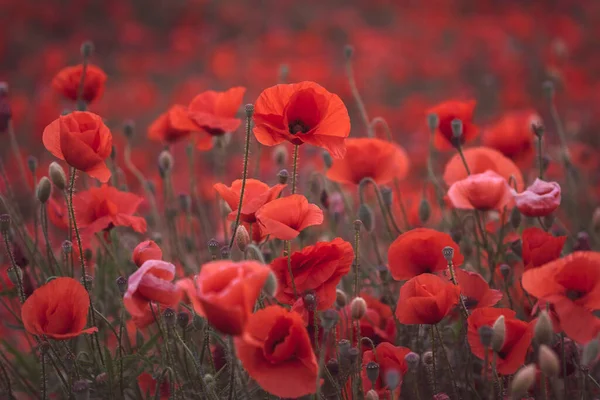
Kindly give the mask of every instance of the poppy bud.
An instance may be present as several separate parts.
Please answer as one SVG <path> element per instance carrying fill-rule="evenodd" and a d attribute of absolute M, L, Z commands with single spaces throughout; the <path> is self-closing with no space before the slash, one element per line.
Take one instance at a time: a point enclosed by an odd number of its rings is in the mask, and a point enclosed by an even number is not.
<path fill-rule="evenodd" d="M 521 213 L 517 207 L 514 207 L 511 213 L 510 218 L 510 223 L 513 228 L 516 229 L 520 226 L 522 219 Z"/>
<path fill-rule="evenodd" d="M 129 120 L 127 121 L 126 121 L 123 127 L 123 131 L 124 135 L 127 139 L 131 139 L 133 136 L 134 132 L 135 124 L 133 120 Z"/>
<path fill-rule="evenodd" d="M 247 118 L 251 118 L 253 116 L 254 110 L 254 105 L 252 104 L 246 104 L 245 107 L 245 111 Z"/>
<path fill-rule="evenodd" d="M 365 396 L 365 400 L 379 400 L 380 398 L 378 394 L 375 390 L 372 389 L 368 391 Z"/>
<path fill-rule="evenodd" d="M 51 194 L 51 189 L 52 189 L 50 181 L 47 177 L 43 176 L 40 180 L 37 187 L 36 192 L 36 196 L 40 203 L 45 204 L 48 200 Z"/>
<path fill-rule="evenodd" d="M 428 351 L 422 354 L 422 360 L 425 365 L 432 365 L 433 363 L 433 356 L 434 358 L 433 352 L 429 351 Z"/>
<path fill-rule="evenodd" d="M 336 291 L 336 304 L 338 308 L 342 308 L 346 306 L 347 302 L 347 298 L 346 294 L 342 290 L 338 289 Z"/>
<path fill-rule="evenodd" d="M 545 95 L 546 95 L 549 100 L 552 100 L 554 96 L 555 90 L 555 86 L 553 82 L 549 80 L 544 82 L 542 87 Z"/>
<path fill-rule="evenodd" d="M 519 256 L 520 258 L 522 255 L 522 243 L 521 239 L 516 239 L 518 240 L 513 241 L 510 246 L 513 253 Z"/>
<path fill-rule="evenodd" d="M 520 369 L 516 374 L 515 374 L 511 384 L 511 395 L 513 399 L 519 399 L 528 392 L 533 385 L 535 381 L 536 377 L 536 367 L 534 364 L 530 364 Z"/>
<path fill-rule="evenodd" d="M 324 311 L 323 311 L 320 316 L 321 321 L 321 325 L 325 330 L 326 331 L 330 331 L 337 324 L 339 315 L 337 311 L 332 309 L 328 309 Z"/>
<path fill-rule="evenodd" d="M 374 229 L 375 222 L 373 221 L 375 220 L 373 212 L 369 206 L 364 203 L 360 205 L 358 212 L 358 216 L 360 221 L 364 226 L 368 233 L 372 233 Z M 356 228 L 356 222 L 355 224 L 355 230 Z"/>
<path fill-rule="evenodd" d="M 431 131 L 435 131 L 438 128 L 439 124 L 439 118 L 437 114 L 432 113 L 427 115 L 427 124 L 429 128 Z"/>
<path fill-rule="evenodd" d="M 328 169 L 332 167 L 333 161 L 332 157 L 328 151 L 323 151 L 322 155 L 325 166 Z"/>
<path fill-rule="evenodd" d="M 128 283 L 126 278 L 122 276 L 120 276 L 116 279 L 116 283 L 119 291 L 121 295 L 124 295 L 127 290 Z"/>
<path fill-rule="evenodd" d="M 283 170 L 280 170 L 277 176 L 280 184 L 287 184 L 289 177 L 289 172 L 285 169 L 281 169 Z"/>
<path fill-rule="evenodd" d="M 88 381 L 86 380 L 80 380 L 73 383 L 72 390 L 75 400 L 87 400 L 89 399 L 90 391 L 90 386 Z"/>
<path fill-rule="evenodd" d="M 509 278 L 511 270 L 511 268 L 509 265 L 505 264 L 501 264 L 499 268 L 500 272 L 505 280 L 506 280 Z"/>
<path fill-rule="evenodd" d="M 379 375 L 379 371 L 380 369 L 379 365 L 375 362 L 371 361 L 366 366 L 366 374 L 373 387 L 374 387 Z"/>
<path fill-rule="evenodd" d="M 391 188 L 386 186 L 382 186 L 380 189 L 381 197 L 382 197 L 382 201 L 385 207 L 389 210 L 392 205 L 393 199 L 393 192 Z"/>
<path fill-rule="evenodd" d="M 93 52 L 94 51 L 94 47 L 93 42 L 89 41 L 86 41 L 82 43 L 80 51 L 81 51 L 81 55 L 85 58 L 89 58 Z"/>
<path fill-rule="evenodd" d="M 483 325 L 485 326 L 480 327 L 478 331 L 480 341 L 484 347 L 484 348 L 488 349 L 491 347 L 493 335 L 493 330 L 491 327 L 487 326 Z"/>
<path fill-rule="evenodd" d="M 349 45 L 346 45 L 344 48 L 344 54 L 346 58 L 346 59 L 350 59 L 353 56 L 354 50 L 353 46 Z"/>
<path fill-rule="evenodd" d="M 463 124 L 461 120 L 456 118 L 451 121 L 451 128 L 454 138 L 458 139 L 459 138 L 463 135 Z"/>
<path fill-rule="evenodd" d="M 220 249 L 220 253 L 221 259 L 225 260 L 230 259 L 231 251 L 232 250 L 228 247 L 230 246 L 224 246 Z"/>
<path fill-rule="evenodd" d="M 419 355 L 413 352 L 409 352 L 404 358 L 406 363 L 409 370 L 414 371 L 415 371 L 418 366 L 420 359 Z"/>
<path fill-rule="evenodd" d="M 235 233 L 235 240 L 238 247 L 242 252 L 245 252 L 248 246 L 251 242 L 251 240 L 249 234 L 247 230 L 244 225 L 239 225 Z"/>
<path fill-rule="evenodd" d="M 419 219 L 423 224 L 427 222 L 429 220 L 431 213 L 431 208 L 429 203 L 426 198 L 422 198 L 420 202 L 418 211 Z"/>
<path fill-rule="evenodd" d="M 187 312 L 183 311 L 182 311 L 178 313 L 177 314 L 177 322 L 178 326 L 182 329 L 186 329 L 189 323 L 190 317 L 190 316 Z"/>
<path fill-rule="evenodd" d="M 306 309 L 310 311 L 314 311 L 316 308 L 316 297 L 314 293 L 308 292 L 310 293 L 306 293 L 303 297 L 303 302 Z"/>
<path fill-rule="evenodd" d="M 391 369 L 386 371 L 384 379 L 386 384 L 392 391 L 399 387 L 401 379 L 400 372 L 394 369 Z"/>
<path fill-rule="evenodd" d="M 531 124 L 531 129 L 534 134 L 539 138 L 543 137 L 544 133 L 545 130 L 543 125 L 541 123 L 537 123 L 535 122 Z"/>
<path fill-rule="evenodd" d="M 22 269 L 18 266 L 14 266 L 16 267 L 10 267 L 7 272 L 8 277 L 11 283 L 16 286 L 21 282 L 23 278 L 23 274 Z"/>
<path fill-rule="evenodd" d="M 598 356 L 600 349 L 600 341 L 597 337 L 588 343 L 584 348 L 582 354 L 581 361 L 581 365 L 590 368 L 596 360 Z"/>
<path fill-rule="evenodd" d="M 163 318 L 167 327 L 172 327 L 175 325 L 176 321 L 176 315 L 175 311 L 171 308 L 166 308 L 163 313 Z"/>
<path fill-rule="evenodd" d="M 365 301 L 362 297 L 357 297 L 352 300 L 351 305 L 351 315 L 354 320 L 360 320 L 365 314 L 367 309 L 367 305 Z"/>
<path fill-rule="evenodd" d="M 539 315 L 536 323 L 534 329 L 534 337 L 537 343 L 547 345 L 551 344 L 554 336 L 553 327 L 548 313 L 546 310 L 542 310 Z"/>
<path fill-rule="evenodd" d="M 582 231 L 577 234 L 577 239 L 573 250 L 576 251 L 587 251 L 591 250 L 590 237 L 588 233 Z"/>
<path fill-rule="evenodd" d="M 180 193 L 178 198 L 179 200 L 179 204 L 180 208 L 183 213 L 188 213 L 191 209 L 191 198 L 188 194 L 182 193 Z"/>
<path fill-rule="evenodd" d="M 27 159 L 27 163 L 29 170 L 34 174 L 37 169 L 38 165 L 38 161 L 36 157 L 32 156 L 28 156 Z"/>
<path fill-rule="evenodd" d="M 559 374 L 559 361 L 557 355 L 546 345 L 542 344 L 539 349 L 538 356 L 538 362 L 541 370 L 546 376 L 556 378 Z"/>
<path fill-rule="evenodd" d="M 214 260 L 216 258 L 219 254 L 219 248 L 220 244 L 219 243 L 216 239 L 212 238 L 214 239 L 210 239 L 207 244 L 208 246 L 209 252 Z"/>
<path fill-rule="evenodd" d="M 279 145 L 277 146 L 276 146 L 273 152 L 273 157 L 275 162 L 277 166 L 283 166 L 287 164 L 289 154 L 287 148 L 283 145 Z"/>
<path fill-rule="evenodd" d="M 63 253 L 67 254 L 67 255 L 71 253 L 73 248 L 73 245 L 71 241 L 65 240 L 62 244 L 61 246 Z"/>
<path fill-rule="evenodd" d="M 59 190 L 64 191 L 66 187 L 66 176 L 64 171 L 62 167 L 56 162 L 52 162 L 49 167 L 49 177 L 52 182 Z"/>
<path fill-rule="evenodd" d="M 451 247 L 451 246 L 447 246 L 443 248 L 442 251 L 443 256 L 448 263 L 451 263 L 453 259 L 454 255 L 454 248 Z"/>
<path fill-rule="evenodd" d="M 162 173 L 167 173 L 172 169 L 174 162 L 173 158 L 171 154 L 168 150 L 163 150 L 160 154 L 158 159 L 159 169 Z"/>
<path fill-rule="evenodd" d="M 3 214 L 1 215 L 0 216 L 0 233 L 2 233 L 2 235 L 7 235 L 9 231 L 10 227 L 11 219 L 9 215 L 7 214 Z"/>
<path fill-rule="evenodd" d="M 266 280 L 262 290 L 267 296 L 272 297 L 277 293 L 278 288 L 278 284 L 277 279 L 274 273 L 270 272 Z"/>
<path fill-rule="evenodd" d="M 492 328 L 493 334 L 492 336 L 491 347 L 495 352 L 500 352 L 504 344 L 506 333 L 505 317 L 502 314 L 494 323 Z"/>

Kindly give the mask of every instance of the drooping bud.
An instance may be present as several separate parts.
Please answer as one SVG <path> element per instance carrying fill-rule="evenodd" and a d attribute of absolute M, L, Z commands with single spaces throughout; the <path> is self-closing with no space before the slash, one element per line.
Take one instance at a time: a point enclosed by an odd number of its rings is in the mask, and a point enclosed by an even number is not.
<path fill-rule="evenodd" d="M 549 315 L 546 310 L 542 310 L 539 315 L 536 324 L 534 328 L 534 337 L 537 343 L 546 345 L 550 345 L 553 341 L 554 335 L 552 323 Z"/>
<path fill-rule="evenodd" d="M 336 291 L 336 304 L 338 308 L 342 308 L 346 306 L 347 302 L 347 295 L 342 290 L 338 289 Z"/>
<path fill-rule="evenodd" d="M 59 190 L 64 191 L 66 187 L 66 176 L 64 171 L 62 167 L 56 162 L 52 162 L 49 167 L 49 177 L 52 182 Z"/>
<path fill-rule="evenodd" d="M 451 246 L 447 246 L 443 248 L 442 251 L 443 256 L 448 263 L 451 263 L 454 257 L 454 248 L 451 247 Z"/>
<path fill-rule="evenodd" d="M 338 321 L 339 315 L 337 311 L 333 309 L 327 309 L 322 312 L 320 316 L 321 321 L 321 325 L 325 331 L 329 331 L 335 327 Z"/>
<path fill-rule="evenodd" d="M 238 247 L 242 252 L 245 252 L 248 246 L 251 242 L 251 239 L 247 230 L 245 226 L 241 225 L 239 225 L 235 233 L 235 240 Z"/>
<path fill-rule="evenodd" d="M 457 139 L 461 138 L 463 134 L 463 124 L 461 120 L 456 118 L 451 121 L 451 128 L 454 138 Z"/>
<path fill-rule="evenodd" d="M 484 347 L 484 348 L 488 349 L 491 348 L 492 344 L 492 340 L 494 333 L 492 327 L 490 327 L 486 325 L 480 327 L 478 331 L 480 341 Z"/>
<path fill-rule="evenodd" d="M 510 223 L 513 228 L 514 229 L 518 229 L 521 223 L 522 219 L 521 213 L 517 207 L 514 207 L 511 213 L 510 218 Z"/>
<path fill-rule="evenodd" d="M 419 219 L 424 225 L 429 219 L 431 215 L 431 208 L 429 203 L 427 199 L 426 198 L 422 198 L 420 202 L 418 211 Z"/>
<path fill-rule="evenodd" d="M 546 345 L 542 344 L 539 348 L 538 357 L 538 361 L 541 371 L 547 376 L 553 378 L 558 377 L 560 368 L 558 356 Z"/>
<path fill-rule="evenodd" d="M 438 128 L 439 124 L 439 118 L 437 114 L 432 113 L 427 115 L 427 124 L 430 130 L 430 131 L 434 131 Z"/>
<path fill-rule="evenodd" d="M 354 320 L 360 320 L 366 313 L 367 309 L 367 305 L 365 300 L 361 297 L 357 297 L 352 300 L 351 305 L 351 315 Z"/>
<path fill-rule="evenodd" d="M 494 323 L 492 328 L 493 332 L 491 344 L 491 348 L 496 352 L 500 352 L 504 344 L 506 333 L 505 317 L 502 314 Z"/>
<path fill-rule="evenodd" d="M 173 167 L 174 162 L 173 158 L 171 154 L 168 150 L 163 150 L 160 154 L 158 160 L 159 169 L 161 173 L 165 174 L 170 172 Z"/>
<path fill-rule="evenodd" d="M 81 51 L 81 55 L 85 58 L 89 58 L 93 52 L 94 51 L 94 47 L 93 42 L 89 41 L 86 41 L 82 43 L 80 51 Z"/>
<path fill-rule="evenodd" d="M 283 170 L 280 170 L 277 176 L 278 178 L 278 182 L 281 184 L 287 184 L 289 177 L 289 172 L 285 169 L 281 169 Z"/>
<path fill-rule="evenodd" d="M 277 293 L 278 288 L 278 284 L 277 279 L 274 273 L 270 272 L 266 280 L 262 290 L 267 296 L 272 297 Z"/>
<path fill-rule="evenodd" d="M 126 277 L 120 276 L 116 279 L 116 283 L 119 291 L 121 295 L 124 295 L 127 290 L 128 284 Z"/>
<path fill-rule="evenodd" d="M 367 364 L 365 368 L 367 377 L 371 383 L 373 387 L 375 387 L 377 379 L 378 379 L 380 369 L 379 365 L 375 362 L 372 361 Z"/>
<path fill-rule="evenodd" d="M 368 233 L 372 233 L 374 229 L 375 225 L 375 220 L 373 212 L 368 205 L 364 203 L 360 205 L 358 213 L 359 220 L 361 221 L 365 228 Z"/>
<path fill-rule="evenodd" d="M 600 340 L 597 338 L 592 339 L 584 348 L 582 354 L 581 361 L 581 365 L 586 367 L 591 368 L 594 363 L 597 359 L 600 351 Z"/>
<path fill-rule="evenodd" d="M 393 200 L 393 192 L 391 188 L 386 186 L 382 186 L 380 189 L 381 194 L 382 198 L 382 201 L 384 205 L 388 210 L 391 208 Z"/>
<path fill-rule="evenodd" d="M 331 168 L 331 167 L 333 163 L 333 159 L 331 155 L 328 151 L 323 151 L 322 155 L 325 166 L 327 169 Z"/>
<path fill-rule="evenodd" d="M 536 377 L 536 367 L 534 364 L 530 364 L 518 370 L 514 377 L 511 384 L 511 395 L 512 399 L 519 399 L 526 394 L 533 385 L 535 381 Z"/>
<path fill-rule="evenodd" d="M 39 202 L 43 204 L 44 204 L 49 200 L 51 193 L 52 188 L 50 180 L 46 177 L 45 176 L 40 179 L 36 191 L 36 196 Z"/>

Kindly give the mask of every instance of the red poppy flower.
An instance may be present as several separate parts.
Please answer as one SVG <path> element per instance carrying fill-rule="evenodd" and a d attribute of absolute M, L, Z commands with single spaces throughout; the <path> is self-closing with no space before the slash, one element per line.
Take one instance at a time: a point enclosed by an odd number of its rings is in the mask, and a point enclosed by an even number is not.
<path fill-rule="evenodd" d="M 134 230 L 141 233 L 145 232 L 147 224 L 144 218 L 140 217 L 136 217 L 132 215 L 137 209 L 144 199 L 132 193 L 118 191 L 116 188 L 106 185 L 99 187 L 94 187 L 84 192 L 77 193 L 74 197 L 73 203 L 77 217 L 77 221 L 79 226 L 89 233 L 94 233 L 109 229 L 115 226 L 125 226 L 130 227 Z"/>
<path fill-rule="evenodd" d="M 459 247 L 448 234 L 427 228 L 418 228 L 406 232 L 402 234 L 390 245 L 388 253 L 388 260 L 389 268 L 393 278 L 397 280 L 406 280 L 424 273 L 433 273 L 445 270 L 447 267 L 447 262 L 443 255 L 442 251 L 444 247 L 451 246 L 454 250 L 453 262 L 456 267 L 463 263 L 464 259 Z"/>
<path fill-rule="evenodd" d="M 256 223 L 256 212 L 263 206 L 279 197 L 280 193 L 287 186 L 283 184 L 278 184 L 272 187 L 256 179 L 247 179 L 245 184 L 244 197 L 242 203 L 242 208 L 240 214 L 240 220 L 245 222 L 252 223 Z M 239 179 L 234 181 L 230 188 L 221 183 L 214 184 L 214 188 L 233 211 L 229 215 L 229 219 L 235 220 L 239 203 L 242 184 L 242 180 Z"/>
<path fill-rule="evenodd" d="M 173 105 L 168 111 L 160 115 L 148 128 L 148 138 L 152 140 L 167 143 L 173 143 L 186 138 L 195 133 L 194 140 L 197 148 L 201 150 L 209 150 L 212 146 L 212 138 L 208 135 L 199 133 L 202 129 L 188 116 L 188 110 L 185 106 L 179 105 Z"/>
<path fill-rule="evenodd" d="M 523 190 L 524 183 L 521 171 L 513 161 L 506 157 L 496 150 L 485 147 L 475 147 L 462 150 L 471 174 L 479 174 L 490 170 L 495 172 L 509 181 L 514 180 L 517 190 Z M 449 186 L 458 181 L 467 178 L 468 174 L 460 155 L 456 154 L 446 165 L 443 178 L 447 185 Z"/>
<path fill-rule="evenodd" d="M 556 237 L 536 227 L 532 227 L 524 230 L 522 234 L 522 253 L 523 263 L 526 269 L 542 266 L 543 265 L 559 258 L 566 240 L 567 236 L 560 236 Z"/>
<path fill-rule="evenodd" d="M 256 218 L 264 235 L 270 235 L 275 238 L 283 240 L 289 240 L 293 239 L 299 235 L 301 231 L 310 226 L 319 225 L 323 222 L 323 212 L 316 204 L 309 204 L 305 196 L 296 194 L 274 200 L 261 207 L 256 213 Z"/>
<path fill-rule="evenodd" d="M 417 276 L 407 281 L 400 289 L 400 294 L 396 308 L 395 314 L 399 321 L 404 324 L 438 324 L 445 316 L 449 314 L 453 307 L 458 304 L 460 292 L 460 288 L 436 275 L 426 273 Z"/>
<path fill-rule="evenodd" d="M 370 177 L 379 185 L 389 183 L 394 177 L 401 179 L 407 175 L 410 162 L 404 149 L 396 144 L 374 138 L 356 138 L 346 140 L 346 144 L 347 152 L 343 159 L 338 159 L 334 160 L 332 165 L 327 172 L 327 178 L 333 181 L 341 183 L 358 185 L 365 178 Z"/>
<path fill-rule="evenodd" d="M 206 91 L 197 95 L 190 103 L 188 109 L 190 119 L 192 120 L 206 132 L 213 136 L 218 136 L 226 133 L 235 131 L 241 123 L 241 119 L 235 118 L 241 105 L 246 88 L 242 87 L 234 87 L 224 92 Z"/>
<path fill-rule="evenodd" d="M 279 306 L 269 306 L 250 315 L 244 335 L 234 339 L 237 354 L 248 375 L 253 379 L 267 392 L 283 398 L 297 398 L 316 392 L 316 383 L 318 375 L 318 364 L 312 349 L 311 342 L 300 315 Z"/>
<path fill-rule="evenodd" d="M 262 289 L 270 272 L 268 267 L 258 262 L 252 261 L 235 262 L 231 261 L 215 261 L 203 265 L 196 279 L 197 297 L 209 323 L 216 329 L 225 334 L 238 335 L 242 333 Z"/>
<path fill-rule="evenodd" d="M 462 123 L 463 131 L 460 140 L 462 144 L 470 142 L 477 137 L 479 133 L 479 128 L 473 122 L 473 117 L 476 101 L 472 100 L 467 102 L 451 100 L 442 103 L 434 107 L 427 110 L 427 114 L 436 114 L 439 120 L 439 124 L 434 137 L 434 145 L 439 150 L 448 150 L 453 148 L 455 139 L 452 130 L 451 124 L 454 119 L 459 119 Z"/>
<path fill-rule="evenodd" d="M 479 330 L 482 326 L 492 326 L 500 316 L 504 315 L 506 329 L 504 343 L 496 358 L 497 364 L 497 372 L 503 375 L 509 375 L 517 371 L 524 363 L 532 338 L 534 322 L 529 323 L 516 319 L 516 314 L 514 310 L 503 308 L 489 308 L 479 308 L 473 311 L 468 319 L 468 330 L 467 337 L 472 353 L 477 357 L 484 360 L 486 350 L 482 344 L 480 339 Z M 493 359 L 493 350 L 487 349 L 489 353 L 487 359 L 490 365 Z"/>
<path fill-rule="evenodd" d="M 516 206 L 523 215 L 530 217 L 541 217 L 549 215 L 553 212 L 560 206 L 561 198 L 561 186 L 556 182 L 547 182 L 536 178 L 533 184 L 520 194 L 513 190 L 514 199 Z"/>
<path fill-rule="evenodd" d="M 137 376 L 137 382 L 140 390 L 144 398 L 155 399 L 156 390 L 158 381 L 151 374 L 144 372 Z M 166 400 L 170 398 L 170 386 L 169 381 L 167 376 L 160 382 L 159 389 L 159 400 Z"/>
<path fill-rule="evenodd" d="M 172 281 L 175 276 L 175 272 L 176 268 L 173 264 L 159 260 L 148 260 L 128 278 L 128 287 L 123 299 L 125 307 L 130 314 L 135 317 L 147 315 L 146 310 L 149 302 L 154 302 L 168 306 L 173 306 L 179 302 L 181 295 L 181 290 Z"/>
<path fill-rule="evenodd" d="M 73 101 L 77 101 L 83 68 L 82 64 L 75 66 L 67 67 L 58 72 L 56 76 L 53 78 L 52 85 L 54 89 L 65 97 Z M 106 74 L 99 67 L 88 64 L 86 68 L 85 77 L 81 98 L 87 103 L 91 103 L 101 97 L 105 88 Z"/>
<path fill-rule="evenodd" d="M 343 158 L 346 152 L 345 139 L 350 134 L 350 119 L 346 108 L 341 99 L 314 82 L 306 81 L 294 84 L 281 84 L 268 88 L 261 93 L 255 104 L 254 118 L 255 126 L 253 131 L 256 138 L 262 145 L 271 146 L 287 141 L 297 145 L 306 143 L 323 148 L 331 153 L 333 158 Z"/>
<path fill-rule="evenodd" d="M 392 371 L 399 373 L 401 379 L 408 371 L 408 367 L 405 361 L 405 356 L 412 351 L 408 348 L 400 346 L 394 346 L 393 344 L 384 342 L 376 346 L 375 350 L 368 350 L 363 353 L 363 363 L 361 371 L 362 386 L 365 393 L 371 390 L 375 390 L 381 399 L 399 398 L 401 386 L 401 382 L 395 390 L 392 397 L 390 391 L 385 382 L 386 374 Z M 379 366 L 379 374 L 374 386 L 367 376 L 366 367 L 371 362 L 376 362 Z"/>
<path fill-rule="evenodd" d="M 140 267 L 145 261 L 150 260 L 162 260 L 162 251 L 158 245 L 154 241 L 150 240 L 145 240 L 147 241 L 142 242 L 136 246 L 133 252 L 132 258 L 136 266 Z"/>
<path fill-rule="evenodd" d="M 97 331 L 96 327 L 84 329 L 87 322 L 88 313 L 90 301 L 88 293 L 81 283 L 72 278 L 64 277 L 58 277 L 35 290 L 27 299 L 22 306 L 21 315 L 25 329 L 32 335 L 45 336 L 58 340 L 64 340 L 76 337 L 84 333 L 89 334 Z"/>
<path fill-rule="evenodd" d="M 305 247 L 300 251 L 291 254 L 291 268 L 297 293 L 300 294 L 314 290 L 317 303 L 316 310 L 323 310 L 333 306 L 336 296 L 336 288 L 342 277 L 348 273 L 354 258 L 354 252 L 351 244 L 337 237 L 330 242 L 318 242 L 314 245 Z M 294 296 L 292 281 L 288 271 L 288 257 L 279 257 L 270 264 L 279 284 L 276 299 L 282 303 L 291 305 L 297 300 Z"/>
<path fill-rule="evenodd" d="M 492 210 L 502 211 L 506 207 L 510 207 L 513 201 L 513 197 L 509 186 L 507 182 L 503 177 L 492 171 L 487 171 L 483 173 L 471 175 L 464 179 L 453 183 L 448 190 L 447 195 L 451 205 L 458 209 L 473 209 L 485 211 Z"/>
<path fill-rule="evenodd" d="M 504 115 L 496 122 L 485 129 L 482 142 L 484 146 L 498 150 L 505 156 L 509 158 L 522 167 L 530 167 L 537 151 L 535 144 L 536 138 L 532 130 L 532 124 L 536 123 L 541 125 L 541 117 L 533 110 L 523 111 L 511 112 Z"/>
<path fill-rule="evenodd" d="M 597 336 L 600 331 L 600 319 L 594 315 L 593 311 L 600 310 L 600 253 L 594 252 L 575 252 L 563 258 L 552 261 L 540 267 L 527 270 L 523 275 L 522 280 L 523 288 L 531 295 L 552 305 L 560 321 L 560 325 L 565 334 L 575 341 L 585 344 Z"/>
<path fill-rule="evenodd" d="M 72 167 L 85 172 L 92 177 L 104 182 L 109 180 L 111 173 L 104 161 L 110 154 L 112 150 L 112 134 L 99 115 L 88 112 L 75 111 L 55 120 L 44 129 L 43 136 L 43 143 L 46 149 L 56 157 L 67 162 Z"/>
<path fill-rule="evenodd" d="M 192 306 L 196 314 L 205 317 L 205 313 L 199 300 L 197 294 L 197 287 L 195 282 L 195 278 L 184 278 L 177 281 L 176 284 L 182 291 L 182 297 L 181 302 Z"/>
<path fill-rule="evenodd" d="M 461 294 L 464 298 L 464 302 L 468 310 L 472 310 L 478 308 L 491 307 L 497 304 L 503 297 L 503 293 L 499 290 L 491 289 L 486 281 L 480 274 L 459 268 L 454 268 L 455 278 L 461 290 Z M 445 271 L 445 275 L 450 279 L 450 275 L 449 271 Z"/>

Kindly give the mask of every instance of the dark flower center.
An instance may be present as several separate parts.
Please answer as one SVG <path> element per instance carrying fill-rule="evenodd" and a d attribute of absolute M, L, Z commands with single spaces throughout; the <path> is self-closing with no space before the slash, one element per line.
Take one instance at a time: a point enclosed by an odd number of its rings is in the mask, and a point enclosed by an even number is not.
<path fill-rule="evenodd" d="M 472 297 L 464 297 L 463 299 L 465 307 L 469 310 L 476 308 L 476 307 L 478 304 L 478 300 Z"/>
<path fill-rule="evenodd" d="M 299 120 L 295 120 L 291 122 L 290 122 L 288 126 L 290 134 L 295 135 L 299 133 L 307 133 L 310 129 L 306 124 Z"/>
<path fill-rule="evenodd" d="M 567 289 L 566 295 L 570 300 L 575 301 L 581 298 L 585 295 L 585 293 L 577 290 L 569 289 L 568 291 Z"/>

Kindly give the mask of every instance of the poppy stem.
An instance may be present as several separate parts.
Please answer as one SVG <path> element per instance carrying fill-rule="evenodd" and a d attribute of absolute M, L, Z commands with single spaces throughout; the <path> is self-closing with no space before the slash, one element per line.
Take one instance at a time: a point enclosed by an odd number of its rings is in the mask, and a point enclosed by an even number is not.
<path fill-rule="evenodd" d="M 435 332 L 441 347 L 441 352 L 444 359 L 447 365 L 450 378 L 452 385 L 455 398 L 459 399 L 460 398 L 453 368 L 447 355 L 446 350 L 443 344 L 443 340 L 441 335 L 436 325 L 432 325 Z"/>
<path fill-rule="evenodd" d="M 51 243 L 49 238 L 48 231 L 47 204 L 41 204 L 40 213 L 40 218 L 41 222 L 42 232 L 46 245 L 46 255 L 48 259 L 48 263 L 51 275 L 56 275 L 57 271 L 55 270 L 54 266 L 55 264 L 59 275 L 62 276 L 63 274 L 60 265 L 57 260 L 52 249 Z"/>
<path fill-rule="evenodd" d="M 471 175 L 471 172 L 466 160 L 466 159 L 462 150 L 462 146 L 459 141 L 454 148 L 456 148 L 459 155 L 463 164 L 468 175 Z"/>
<path fill-rule="evenodd" d="M 11 267 L 10 269 L 12 270 L 17 282 L 17 289 L 20 303 L 23 304 L 25 301 L 25 296 L 23 283 L 22 278 L 22 270 L 16 263 L 13 252 L 11 248 L 8 236 L 8 232 L 2 232 L 4 240 L 5 248 L 7 255 L 9 256 Z"/>
<path fill-rule="evenodd" d="M 47 398 L 47 387 L 46 368 L 46 364 L 45 353 L 46 352 L 42 351 L 40 359 L 41 367 L 41 382 L 42 400 L 46 400 Z"/>
<path fill-rule="evenodd" d="M 369 177 L 364 177 L 359 184 L 359 200 L 362 205 L 364 202 L 364 187 L 369 183 L 373 186 L 376 194 L 377 200 L 389 234 L 393 241 L 394 236 L 390 227 L 390 222 L 397 235 L 402 234 L 402 230 L 398 226 L 389 208 L 385 206 L 381 192 L 377 184 L 373 179 Z M 389 223 L 388 220 L 388 215 L 389 217 Z"/>
<path fill-rule="evenodd" d="M 284 252 L 287 257 L 287 261 L 288 273 L 289 273 L 292 285 L 294 297 L 294 299 L 297 299 L 298 297 L 297 291 L 293 274 L 291 263 L 291 241 L 285 241 L 284 244 Z"/>
<path fill-rule="evenodd" d="M 435 340 L 434 325 L 430 325 L 431 344 L 432 350 L 432 377 L 433 395 L 437 394 L 437 384 L 436 363 L 436 347 Z"/>
<path fill-rule="evenodd" d="M 29 189 L 30 187 L 25 168 L 14 130 L 12 120 L 9 120 L 7 129 L 9 136 L 10 143 L 12 152 L 17 160 L 18 167 L 21 175 L 22 181 Z M 35 181 L 34 183 L 34 190 L 35 188 Z"/>
<path fill-rule="evenodd" d="M 355 241 L 354 242 L 355 251 L 354 268 L 354 298 L 358 297 L 360 292 L 360 281 L 359 277 L 360 261 L 360 229 L 363 224 L 358 222 L 361 220 L 357 220 L 354 224 Z"/>
<path fill-rule="evenodd" d="M 292 194 L 296 194 L 297 176 L 298 157 L 299 149 L 299 145 L 295 145 L 294 147 L 293 158 L 293 162 L 292 183 Z"/>
<path fill-rule="evenodd" d="M 568 390 L 567 379 L 567 374 L 566 369 L 567 371 L 566 361 L 565 340 L 565 336 L 564 332 L 561 332 L 560 335 L 561 350 L 562 364 L 562 372 L 564 385 L 564 389 L 563 398 L 566 399 L 567 397 Z"/>
<path fill-rule="evenodd" d="M 539 179 L 543 180 L 544 166 L 543 160 L 542 141 L 542 137 L 540 134 L 538 137 L 538 159 L 539 175 Z"/>
<path fill-rule="evenodd" d="M 83 52 L 82 71 L 80 81 L 78 86 L 77 95 L 77 109 L 80 111 L 86 111 L 87 106 L 83 98 L 84 87 L 90 52 Z"/>
<path fill-rule="evenodd" d="M 245 191 L 248 169 L 248 165 L 250 142 L 252 123 L 252 118 L 254 111 L 254 107 L 252 104 L 248 104 L 245 106 L 246 114 L 246 130 L 244 150 L 243 171 L 242 179 L 242 183 L 240 191 L 240 197 L 233 231 L 232 232 L 232 236 L 229 243 L 229 248 L 231 249 L 235 240 L 236 234 L 240 221 L 241 212 L 243 205 L 243 199 Z"/>
<path fill-rule="evenodd" d="M 370 119 L 369 119 L 365 105 L 358 90 L 355 79 L 352 63 L 353 48 L 351 46 L 347 45 L 345 49 L 346 63 L 346 71 L 350 88 L 355 101 L 358 107 L 361 118 L 367 130 L 367 136 L 371 138 L 374 137 L 374 131 L 371 124 L 369 123 Z"/>
<path fill-rule="evenodd" d="M 218 399 L 217 395 L 211 390 L 209 390 L 204 378 L 202 367 L 202 361 L 200 358 L 200 364 L 192 351 L 181 337 L 178 332 L 175 331 L 175 334 L 178 340 L 186 352 L 192 360 L 197 371 L 198 375 L 198 381 L 200 382 L 200 386 L 202 393 L 207 395 L 210 394 L 212 399 Z M 204 396 L 199 397 L 204 399 Z"/>
<path fill-rule="evenodd" d="M 232 336 L 229 336 L 230 358 L 229 362 L 230 364 L 230 370 L 229 391 L 228 400 L 233 400 L 234 398 L 235 389 L 236 359 L 235 348 L 233 338 Z"/>
<path fill-rule="evenodd" d="M 449 270 L 452 283 L 456 286 L 460 286 L 459 285 L 457 281 L 452 260 L 448 261 L 448 268 Z M 459 295 L 459 300 L 461 307 L 462 314 L 465 319 L 465 321 L 467 320 L 469 315 L 468 310 L 464 302 L 462 295 Z"/>

